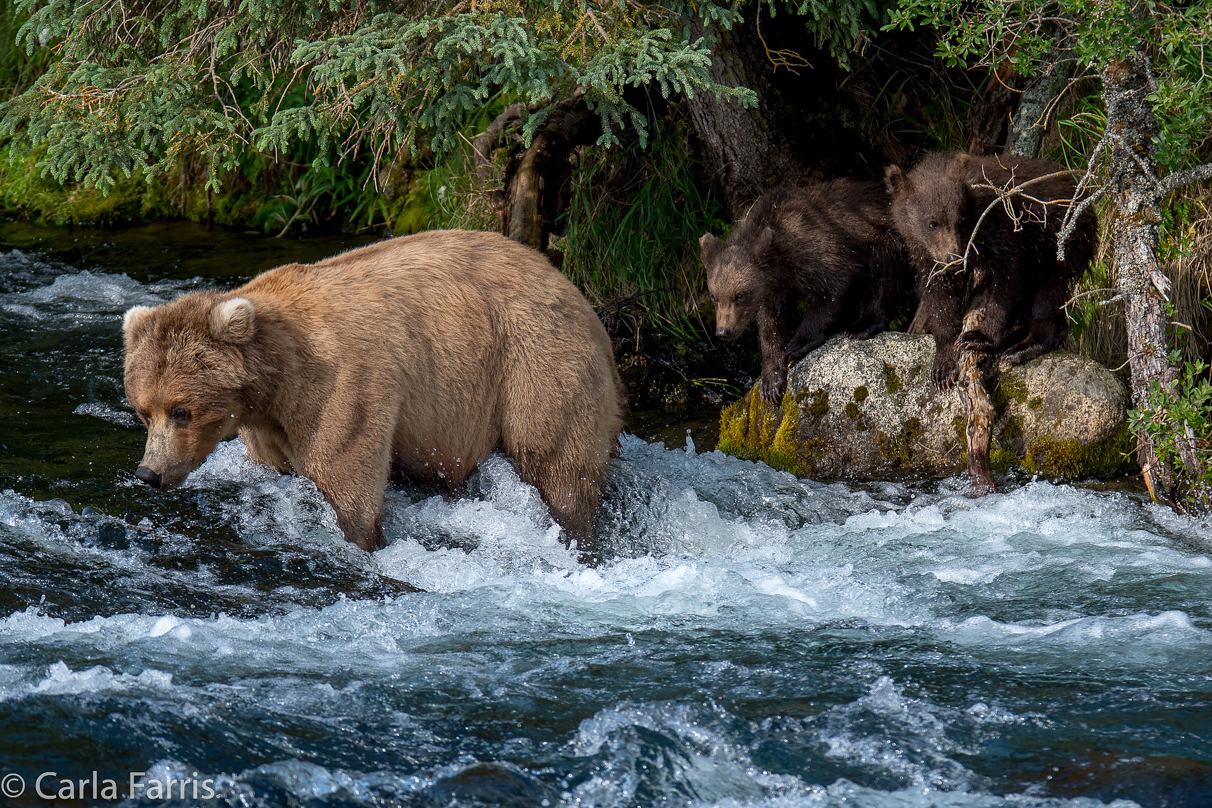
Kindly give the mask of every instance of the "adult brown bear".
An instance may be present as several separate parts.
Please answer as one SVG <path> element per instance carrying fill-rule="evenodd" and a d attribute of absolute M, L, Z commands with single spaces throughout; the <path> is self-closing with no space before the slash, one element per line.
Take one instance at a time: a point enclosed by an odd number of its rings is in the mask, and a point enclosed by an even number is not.
<path fill-rule="evenodd" d="M 1089 208 L 1082 212 L 1067 243 L 1065 261 L 1057 261 L 1057 235 L 1076 189 L 1072 178 L 1061 167 L 1045 161 L 1008 155 L 975 157 L 959 153 L 938 153 L 925 156 L 907 175 L 897 165 L 886 168 L 886 183 L 892 198 L 892 215 L 916 270 L 919 305 L 916 323 L 935 338 L 937 348 L 931 374 L 936 387 L 949 387 L 958 375 L 958 349 L 969 349 L 998 354 L 1009 364 L 1019 364 L 1059 347 L 1069 334 L 1064 308 L 1073 282 L 1085 271 L 1095 251 L 1098 220 Z M 1005 203 L 995 206 L 976 229 L 977 220 L 998 194 L 992 188 L 1007 188 L 1031 180 L 1037 180 L 1008 201 L 1015 215 L 1007 213 Z M 980 326 L 961 333 L 966 312 L 978 312 Z M 967 246 L 975 230 L 971 251 Z"/>
<path fill-rule="evenodd" d="M 145 453 L 135 476 L 163 490 L 180 485 L 222 440 L 241 434 L 254 461 L 310 477 L 333 507 L 346 539 L 369 551 L 382 546 L 381 515 L 391 468 L 453 490 L 498 445 L 517 462 L 523 479 L 537 487 L 555 520 L 585 553 L 604 475 L 621 427 L 621 388 L 608 335 L 583 295 L 539 253 L 493 233 L 436 230 L 360 248 L 310 265 L 290 264 L 266 272 L 232 293 L 190 293 L 158 308 L 134 307 L 124 316 L 126 396 L 149 431 Z"/>

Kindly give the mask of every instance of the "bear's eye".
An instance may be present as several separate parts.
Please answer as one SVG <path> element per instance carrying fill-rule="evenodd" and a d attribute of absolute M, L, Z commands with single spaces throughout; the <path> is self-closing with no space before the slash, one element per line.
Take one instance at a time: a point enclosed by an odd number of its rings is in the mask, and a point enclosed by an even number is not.
<path fill-rule="evenodd" d="M 734 297 L 734 302 L 741 302 L 745 296 L 745 292 L 738 292 Z"/>
<path fill-rule="evenodd" d="M 934 220 L 930 220 L 928 223 L 928 227 L 933 230 L 938 228 L 938 223 Z"/>
<path fill-rule="evenodd" d="M 177 406 L 179 407 L 173 407 L 170 413 L 170 418 L 175 422 L 182 424 L 188 423 L 191 418 L 191 413 L 189 409 Z"/>

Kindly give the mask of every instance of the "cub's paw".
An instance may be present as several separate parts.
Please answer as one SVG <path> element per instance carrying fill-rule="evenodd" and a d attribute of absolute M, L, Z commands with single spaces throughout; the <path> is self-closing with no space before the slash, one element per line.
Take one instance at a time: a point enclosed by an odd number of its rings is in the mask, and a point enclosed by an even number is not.
<path fill-rule="evenodd" d="M 994 345 L 992 341 L 984 334 L 975 330 L 962 332 L 955 342 L 955 347 L 960 350 L 967 350 L 987 353 L 992 352 Z"/>
<path fill-rule="evenodd" d="M 954 354 L 943 355 L 940 351 L 936 356 L 931 371 L 931 379 L 936 389 L 945 390 L 951 387 L 956 381 L 958 377 L 958 364 Z"/>
<path fill-rule="evenodd" d="M 787 360 L 791 362 L 797 362 L 805 356 L 813 349 L 818 346 L 821 342 L 795 337 L 788 343 L 785 352 Z"/>
<path fill-rule="evenodd" d="M 774 404 L 779 404 L 786 390 L 787 377 L 785 371 L 781 373 L 763 373 L 760 383 L 760 392 L 763 399 L 769 403 Z"/>
<path fill-rule="evenodd" d="M 1000 362 L 1008 366 L 1018 365 L 1036 358 L 1047 351 L 1034 339 L 1028 338 L 1007 349 L 1000 358 Z"/>
<path fill-rule="evenodd" d="M 876 324 L 862 330 L 847 330 L 842 333 L 849 339 L 862 340 L 869 339 L 879 333 L 886 330 L 886 325 Z"/>

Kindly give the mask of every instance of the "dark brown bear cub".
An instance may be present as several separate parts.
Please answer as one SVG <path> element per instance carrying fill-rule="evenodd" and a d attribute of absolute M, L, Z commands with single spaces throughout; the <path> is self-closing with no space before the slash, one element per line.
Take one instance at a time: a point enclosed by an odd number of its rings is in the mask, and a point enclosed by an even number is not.
<path fill-rule="evenodd" d="M 888 327 L 903 276 L 909 273 L 906 255 L 889 216 L 889 197 L 880 183 L 837 178 L 800 187 L 782 186 L 765 193 L 723 243 L 709 232 L 700 238 L 701 254 L 717 316 L 716 335 L 729 340 L 738 337 L 756 317 L 763 360 L 760 388 L 763 399 L 776 404 L 786 390 L 787 361 L 797 361 L 839 330 L 854 338 L 868 338 Z M 804 313 L 800 318 L 796 303 L 803 301 Z"/>
<path fill-rule="evenodd" d="M 983 218 L 970 251 L 968 245 L 980 216 L 996 197 L 995 191 L 974 184 L 1003 188 L 1064 170 L 1046 161 L 1008 155 L 976 157 L 941 153 L 927 156 L 907 175 L 894 165 L 886 170 L 886 184 L 892 196 L 892 215 L 916 271 L 919 307 L 915 323 L 935 337 L 936 349 L 931 378 L 940 389 L 952 385 L 958 374 L 958 350 L 965 349 L 998 354 L 1009 364 L 1019 364 L 1059 347 L 1069 334 L 1064 308 L 1072 282 L 1082 274 L 1093 257 L 1098 220 L 1090 210 L 1083 211 L 1066 246 L 1066 260 L 1057 261 L 1057 235 L 1076 189 L 1068 174 L 1036 182 L 1013 199 L 1014 219 L 1000 203 Z M 961 334 L 966 313 L 979 313 L 980 325 Z M 968 250 L 966 272 L 963 259 Z"/>

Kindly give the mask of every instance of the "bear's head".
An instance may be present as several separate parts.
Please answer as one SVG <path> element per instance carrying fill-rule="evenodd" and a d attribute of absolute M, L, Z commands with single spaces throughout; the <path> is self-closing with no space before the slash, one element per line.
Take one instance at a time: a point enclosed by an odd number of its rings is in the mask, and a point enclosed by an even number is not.
<path fill-rule="evenodd" d="M 961 154 L 933 154 L 926 157 L 907 174 L 894 164 L 885 169 L 885 181 L 892 200 L 891 214 L 896 227 L 912 251 L 928 254 L 937 264 L 948 265 L 962 260 L 972 228 L 975 202 L 968 178 L 970 155 Z"/>
<path fill-rule="evenodd" d="M 744 239 L 739 232 L 726 242 L 722 242 L 709 232 L 700 238 L 701 255 L 707 274 L 708 291 L 716 309 L 716 335 L 725 339 L 734 339 L 740 336 L 753 320 L 769 293 L 769 281 L 762 268 L 773 241 L 773 230 L 766 225 L 751 239 Z"/>
<path fill-rule="evenodd" d="M 238 297 L 225 299 L 215 293 L 195 293 L 159 307 L 135 306 L 126 313 L 123 326 L 125 343 L 125 386 L 127 399 L 149 431 L 145 451 L 134 476 L 161 490 L 175 488 L 206 459 L 220 441 L 235 436 L 241 416 L 247 409 L 244 392 L 249 382 L 246 348 L 257 332 L 256 311 L 252 301 Z"/>

